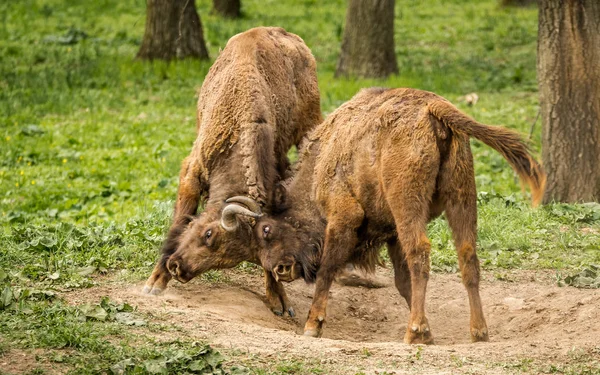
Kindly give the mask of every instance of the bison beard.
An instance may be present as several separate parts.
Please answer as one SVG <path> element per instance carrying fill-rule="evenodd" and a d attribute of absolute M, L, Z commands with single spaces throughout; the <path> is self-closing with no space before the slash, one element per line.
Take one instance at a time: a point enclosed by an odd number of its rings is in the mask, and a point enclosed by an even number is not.
<path fill-rule="evenodd" d="M 301 277 L 308 283 L 314 283 L 316 280 L 317 273 L 319 266 L 320 254 L 320 246 L 314 245 L 309 245 L 307 249 L 296 254 L 296 260 L 301 266 Z"/>
<path fill-rule="evenodd" d="M 404 339 L 406 343 L 434 343 L 425 311 L 425 295 L 430 265 L 430 244 L 426 234 L 426 223 L 444 212 L 452 232 L 464 285 L 468 292 L 471 312 L 470 327 L 472 341 L 488 341 L 488 333 L 479 294 L 480 267 L 476 253 L 477 199 L 472 155 L 470 149 L 469 136 L 481 140 L 504 156 L 523 181 L 530 187 L 534 204 L 538 204 L 544 190 L 545 174 L 517 133 L 507 129 L 481 124 L 462 113 L 446 100 L 432 93 L 413 89 L 366 89 L 335 111 L 309 135 L 302 149 L 299 168 L 288 183 L 286 208 L 280 212 L 261 218 L 256 225 L 269 225 L 271 236 L 262 243 L 262 253 L 268 268 L 274 270 L 289 270 L 292 258 L 301 265 L 303 279 L 316 282 L 312 305 L 304 329 L 306 335 L 320 337 L 325 319 L 328 294 L 335 274 L 348 262 L 360 264 L 368 270 L 375 266 L 381 246 L 386 243 L 394 269 L 396 288 L 409 305 L 410 315 Z"/>

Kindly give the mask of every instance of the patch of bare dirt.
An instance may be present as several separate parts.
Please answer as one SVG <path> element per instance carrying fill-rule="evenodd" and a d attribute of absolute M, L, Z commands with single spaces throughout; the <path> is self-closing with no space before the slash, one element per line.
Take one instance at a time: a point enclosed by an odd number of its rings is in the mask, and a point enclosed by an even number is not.
<path fill-rule="evenodd" d="M 48 375 L 63 374 L 69 371 L 67 367 L 59 363 L 54 362 L 48 359 L 50 354 L 53 352 L 58 355 L 60 351 L 51 351 L 38 349 L 22 350 L 12 349 L 0 354 L 0 373 L 12 375 L 30 373 L 36 370 Z"/>
<path fill-rule="evenodd" d="M 472 344 L 469 339 L 469 309 L 467 295 L 459 276 L 454 274 L 433 274 L 430 280 L 427 297 L 427 312 L 436 345 L 424 347 L 405 345 L 402 341 L 408 318 L 408 308 L 393 286 L 391 270 L 378 270 L 378 274 L 390 279 L 390 288 L 370 289 L 333 286 L 330 297 L 323 339 L 314 339 L 300 336 L 311 301 L 313 287 L 300 281 L 285 285 L 297 314 L 296 318 L 274 316 L 264 303 L 262 277 L 235 271 L 227 272 L 228 282 L 214 284 L 197 281 L 184 285 L 173 282 L 163 296 L 153 297 L 141 294 L 142 284 L 130 285 L 114 282 L 95 288 L 67 293 L 63 297 L 75 304 L 98 300 L 102 296 L 136 305 L 140 311 L 155 316 L 160 323 L 175 325 L 182 328 L 176 335 L 206 341 L 226 353 L 233 353 L 251 361 L 301 360 L 316 364 L 327 373 L 344 374 L 362 372 L 367 374 L 388 373 L 493 373 L 538 372 L 551 365 L 571 365 L 580 361 L 600 362 L 600 291 L 556 286 L 548 272 L 510 272 L 508 281 L 500 281 L 491 273 L 486 273 L 481 285 L 481 291 L 491 342 Z"/>

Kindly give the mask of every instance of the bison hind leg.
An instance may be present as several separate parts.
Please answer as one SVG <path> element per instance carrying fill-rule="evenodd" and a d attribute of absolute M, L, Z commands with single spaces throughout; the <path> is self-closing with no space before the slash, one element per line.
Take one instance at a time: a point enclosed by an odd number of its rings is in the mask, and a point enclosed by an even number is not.
<path fill-rule="evenodd" d="M 476 252 L 477 223 L 476 188 L 474 175 L 473 160 L 470 150 L 468 140 L 452 142 L 447 160 L 442 166 L 440 171 L 439 188 L 441 199 L 444 203 L 445 215 L 451 229 L 457 252 L 459 267 L 461 271 L 463 283 L 467 291 L 470 305 L 470 326 L 471 338 L 473 342 L 489 340 L 487 327 L 483 312 L 479 291 L 480 271 L 480 264 Z"/>
<path fill-rule="evenodd" d="M 425 311 L 425 298 L 430 269 L 430 243 L 426 235 L 426 224 L 429 218 L 430 205 L 432 201 L 436 185 L 436 179 L 439 169 L 439 153 L 429 139 L 415 137 L 412 141 L 415 146 L 415 150 L 407 150 L 403 148 L 392 148 L 383 155 L 383 171 L 384 191 L 387 203 L 394 220 L 399 246 L 392 246 L 390 254 L 393 258 L 398 289 L 405 299 L 410 302 L 410 314 L 404 341 L 409 344 L 433 344 L 433 338 Z M 406 268 L 410 276 L 410 285 L 406 278 Z M 405 289 L 410 286 L 410 293 Z"/>

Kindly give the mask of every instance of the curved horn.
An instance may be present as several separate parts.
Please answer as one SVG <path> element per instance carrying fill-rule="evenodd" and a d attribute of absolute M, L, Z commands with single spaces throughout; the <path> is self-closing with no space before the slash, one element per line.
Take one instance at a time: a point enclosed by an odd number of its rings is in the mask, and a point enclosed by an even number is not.
<path fill-rule="evenodd" d="M 221 219 L 221 227 L 229 232 L 236 231 L 239 225 L 237 215 L 242 215 L 257 218 L 263 216 L 259 213 L 254 212 L 248 209 L 237 204 L 231 203 L 233 204 L 229 204 L 223 209 Z"/>
<path fill-rule="evenodd" d="M 244 205 L 250 210 L 257 214 L 261 214 L 262 213 L 260 205 L 253 199 L 248 197 L 242 196 L 233 196 L 235 197 L 228 198 L 225 203 L 239 203 Z"/>

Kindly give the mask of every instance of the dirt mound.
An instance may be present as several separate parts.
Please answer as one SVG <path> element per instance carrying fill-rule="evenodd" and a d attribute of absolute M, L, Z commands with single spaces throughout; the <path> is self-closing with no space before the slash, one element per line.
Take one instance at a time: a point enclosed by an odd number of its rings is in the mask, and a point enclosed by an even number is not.
<path fill-rule="evenodd" d="M 332 373 L 392 371 L 399 373 L 416 370 L 436 373 L 469 371 L 491 373 L 514 372 L 515 366 L 522 372 L 524 362 L 527 366 L 574 361 L 574 353 L 584 353 L 586 358 L 600 359 L 600 291 L 557 287 L 546 273 L 515 273 L 510 277 L 516 282 L 500 281 L 487 273 L 482 281 L 481 290 L 491 343 L 471 344 L 469 338 L 469 309 L 467 295 L 459 276 L 454 274 L 432 275 L 428 289 L 426 308 L 436 345 L 420 348 L 403 344 L 402 339 L 408 318 L 408 308 L 394 287 L 370 289 L 333 286 L 329 300 L 327 321 L 322 339 L 299 337 L 311 302 L 313 287 L 300 281 L 285 286 L 297 313 L 296 318 L 274 316 L 264 303 L 262 277 L 232 271 L 227 273 L 228 282 L 215 284 L 197 281 L 183 285 L 174 282 L 163 296 L 149 297 L 140 293 L 142 285 L 106 284 L 100 287 L 70 293 L 64 296 L 73 303 L 95 300 L 104 295 L 136 305 L 140 311 L 151 314 L 160 320 L 180 326 L 188 337 L 205 340 L 224 351 L 235 350 L 251 357 L 286 359 L 293 358 L 314 361 Z M 382 276 L 391 278 L 390 270 L 379 270 Z"/>

